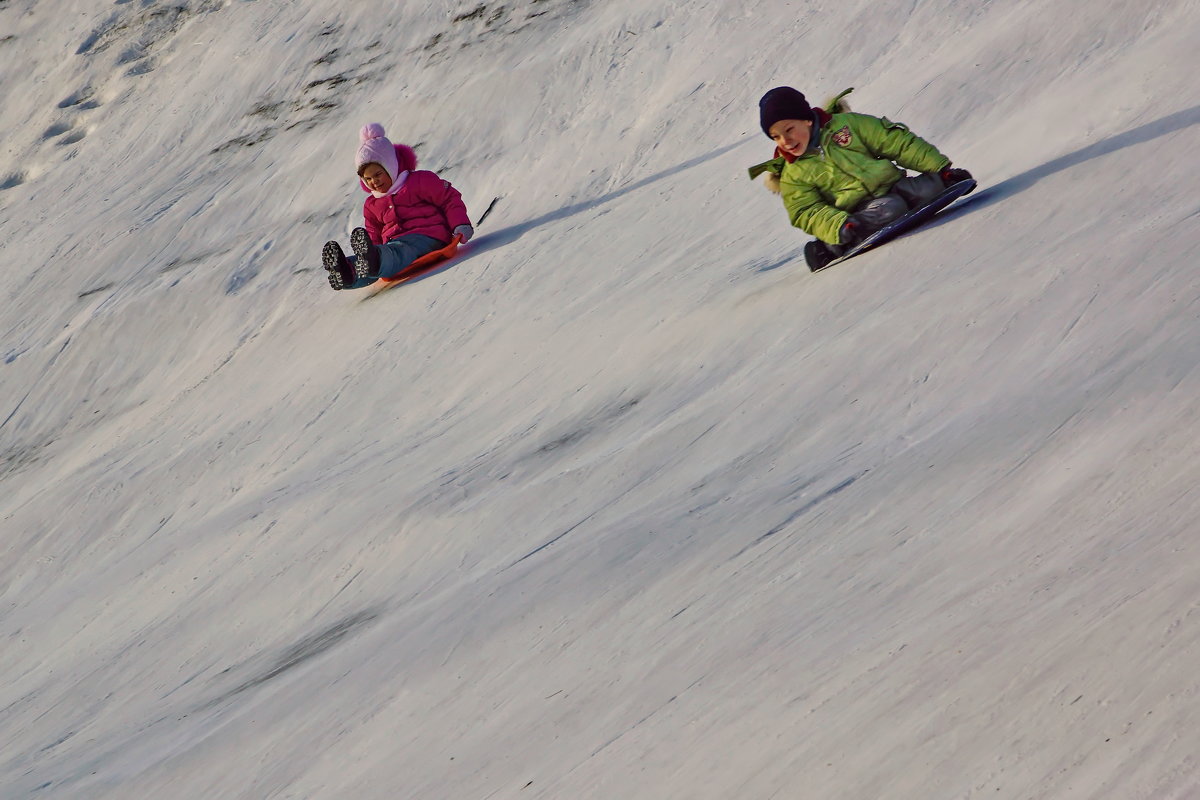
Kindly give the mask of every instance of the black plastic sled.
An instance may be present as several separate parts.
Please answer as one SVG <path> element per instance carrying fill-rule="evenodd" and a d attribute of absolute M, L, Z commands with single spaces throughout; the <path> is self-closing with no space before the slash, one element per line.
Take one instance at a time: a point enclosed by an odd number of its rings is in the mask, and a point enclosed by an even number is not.
<path fill-rule="evenodd" d="M 866 238 L 823 266 L 810 271 L 821 271 L 878 246 L 928 221 L 956 200 L 976 188 L 977 182 L 971 178 L 954 184 L 946 189 L 936 198 L 927 205 L 910 211 L 890 224 Z"/>

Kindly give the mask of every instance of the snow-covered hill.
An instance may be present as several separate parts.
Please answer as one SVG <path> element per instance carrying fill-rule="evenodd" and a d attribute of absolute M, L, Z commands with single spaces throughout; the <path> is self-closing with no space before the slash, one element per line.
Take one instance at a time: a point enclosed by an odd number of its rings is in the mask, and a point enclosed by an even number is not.
<path fill-rule="evenodd" d="M 1195 535 L 1200 514 L 1200 281 L 1197 277 L 1200 92 L 1192 70 L 1200 9 L 1194 1 L 759 2 L 548 0 L 381 3 L 0 0 L 0 661 L 0 798 L 1183 798 L 1199 794 L 1200 573 Z M 783 83 L 822 98 L 852 85 L 854 108 L 903 120 L 976 175 L 984 187 L 928 229 L 819 275 L 809 275 L 778 201 L 744 175 L 773 149 L 757 125 L 757 97 Z M 377 120 L 461 190 L 475 219 L 496 200 L 466 256 L 441 272 L 370 301 L 327 289 L 319 246 L 345 233 L 362 203 L 351 164 L 360 125 Z"/>

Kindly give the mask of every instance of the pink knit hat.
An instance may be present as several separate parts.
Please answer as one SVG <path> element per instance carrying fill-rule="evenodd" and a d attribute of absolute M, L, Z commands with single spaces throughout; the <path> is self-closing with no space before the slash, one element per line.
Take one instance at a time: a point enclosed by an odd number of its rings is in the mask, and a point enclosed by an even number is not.
<path fill-rule="evenodd" d="M 394 182 L 400 171 L 396 149 L 392 142 L 386 138 L 383 126 L 379 123 L 369 123 L 362 128 L 360 132 L 361 144 L 356 153 L 356 173 L 368 163 L 379 163 L 386 171 Z"/>

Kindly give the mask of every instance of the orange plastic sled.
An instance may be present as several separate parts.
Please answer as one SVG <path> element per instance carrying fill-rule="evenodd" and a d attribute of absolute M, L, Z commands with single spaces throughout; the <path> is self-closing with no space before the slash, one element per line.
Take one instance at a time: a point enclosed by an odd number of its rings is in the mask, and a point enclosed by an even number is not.
<path fill-rule="evenodd" d="M 387 289 L 426 274 L 450 259 L 456 254 L 463 237 L 456 234 L 446 246 L 418 258 L 394 276 L 380 279 L 370 287 L 372 296 Z"/>

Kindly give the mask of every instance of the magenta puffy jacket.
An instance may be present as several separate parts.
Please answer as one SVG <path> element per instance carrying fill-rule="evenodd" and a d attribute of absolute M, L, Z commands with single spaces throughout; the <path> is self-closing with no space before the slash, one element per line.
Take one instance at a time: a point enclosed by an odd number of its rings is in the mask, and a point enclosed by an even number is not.
<path fill-rule="evenodd" d="M 401 171 L 410 170 L 402 187 L 393 194 L 378 198 L 371 195 L 365 201 L 363 210 L 366 229 L 373 243 L 381 244 L 406 234 L 422 234 L 448 243 L 456 226 L 471 224 L 461 195 L 450 183 L 431 171 L 416 170 L 416 154 L 405 145 L 395 145 Z"/>

